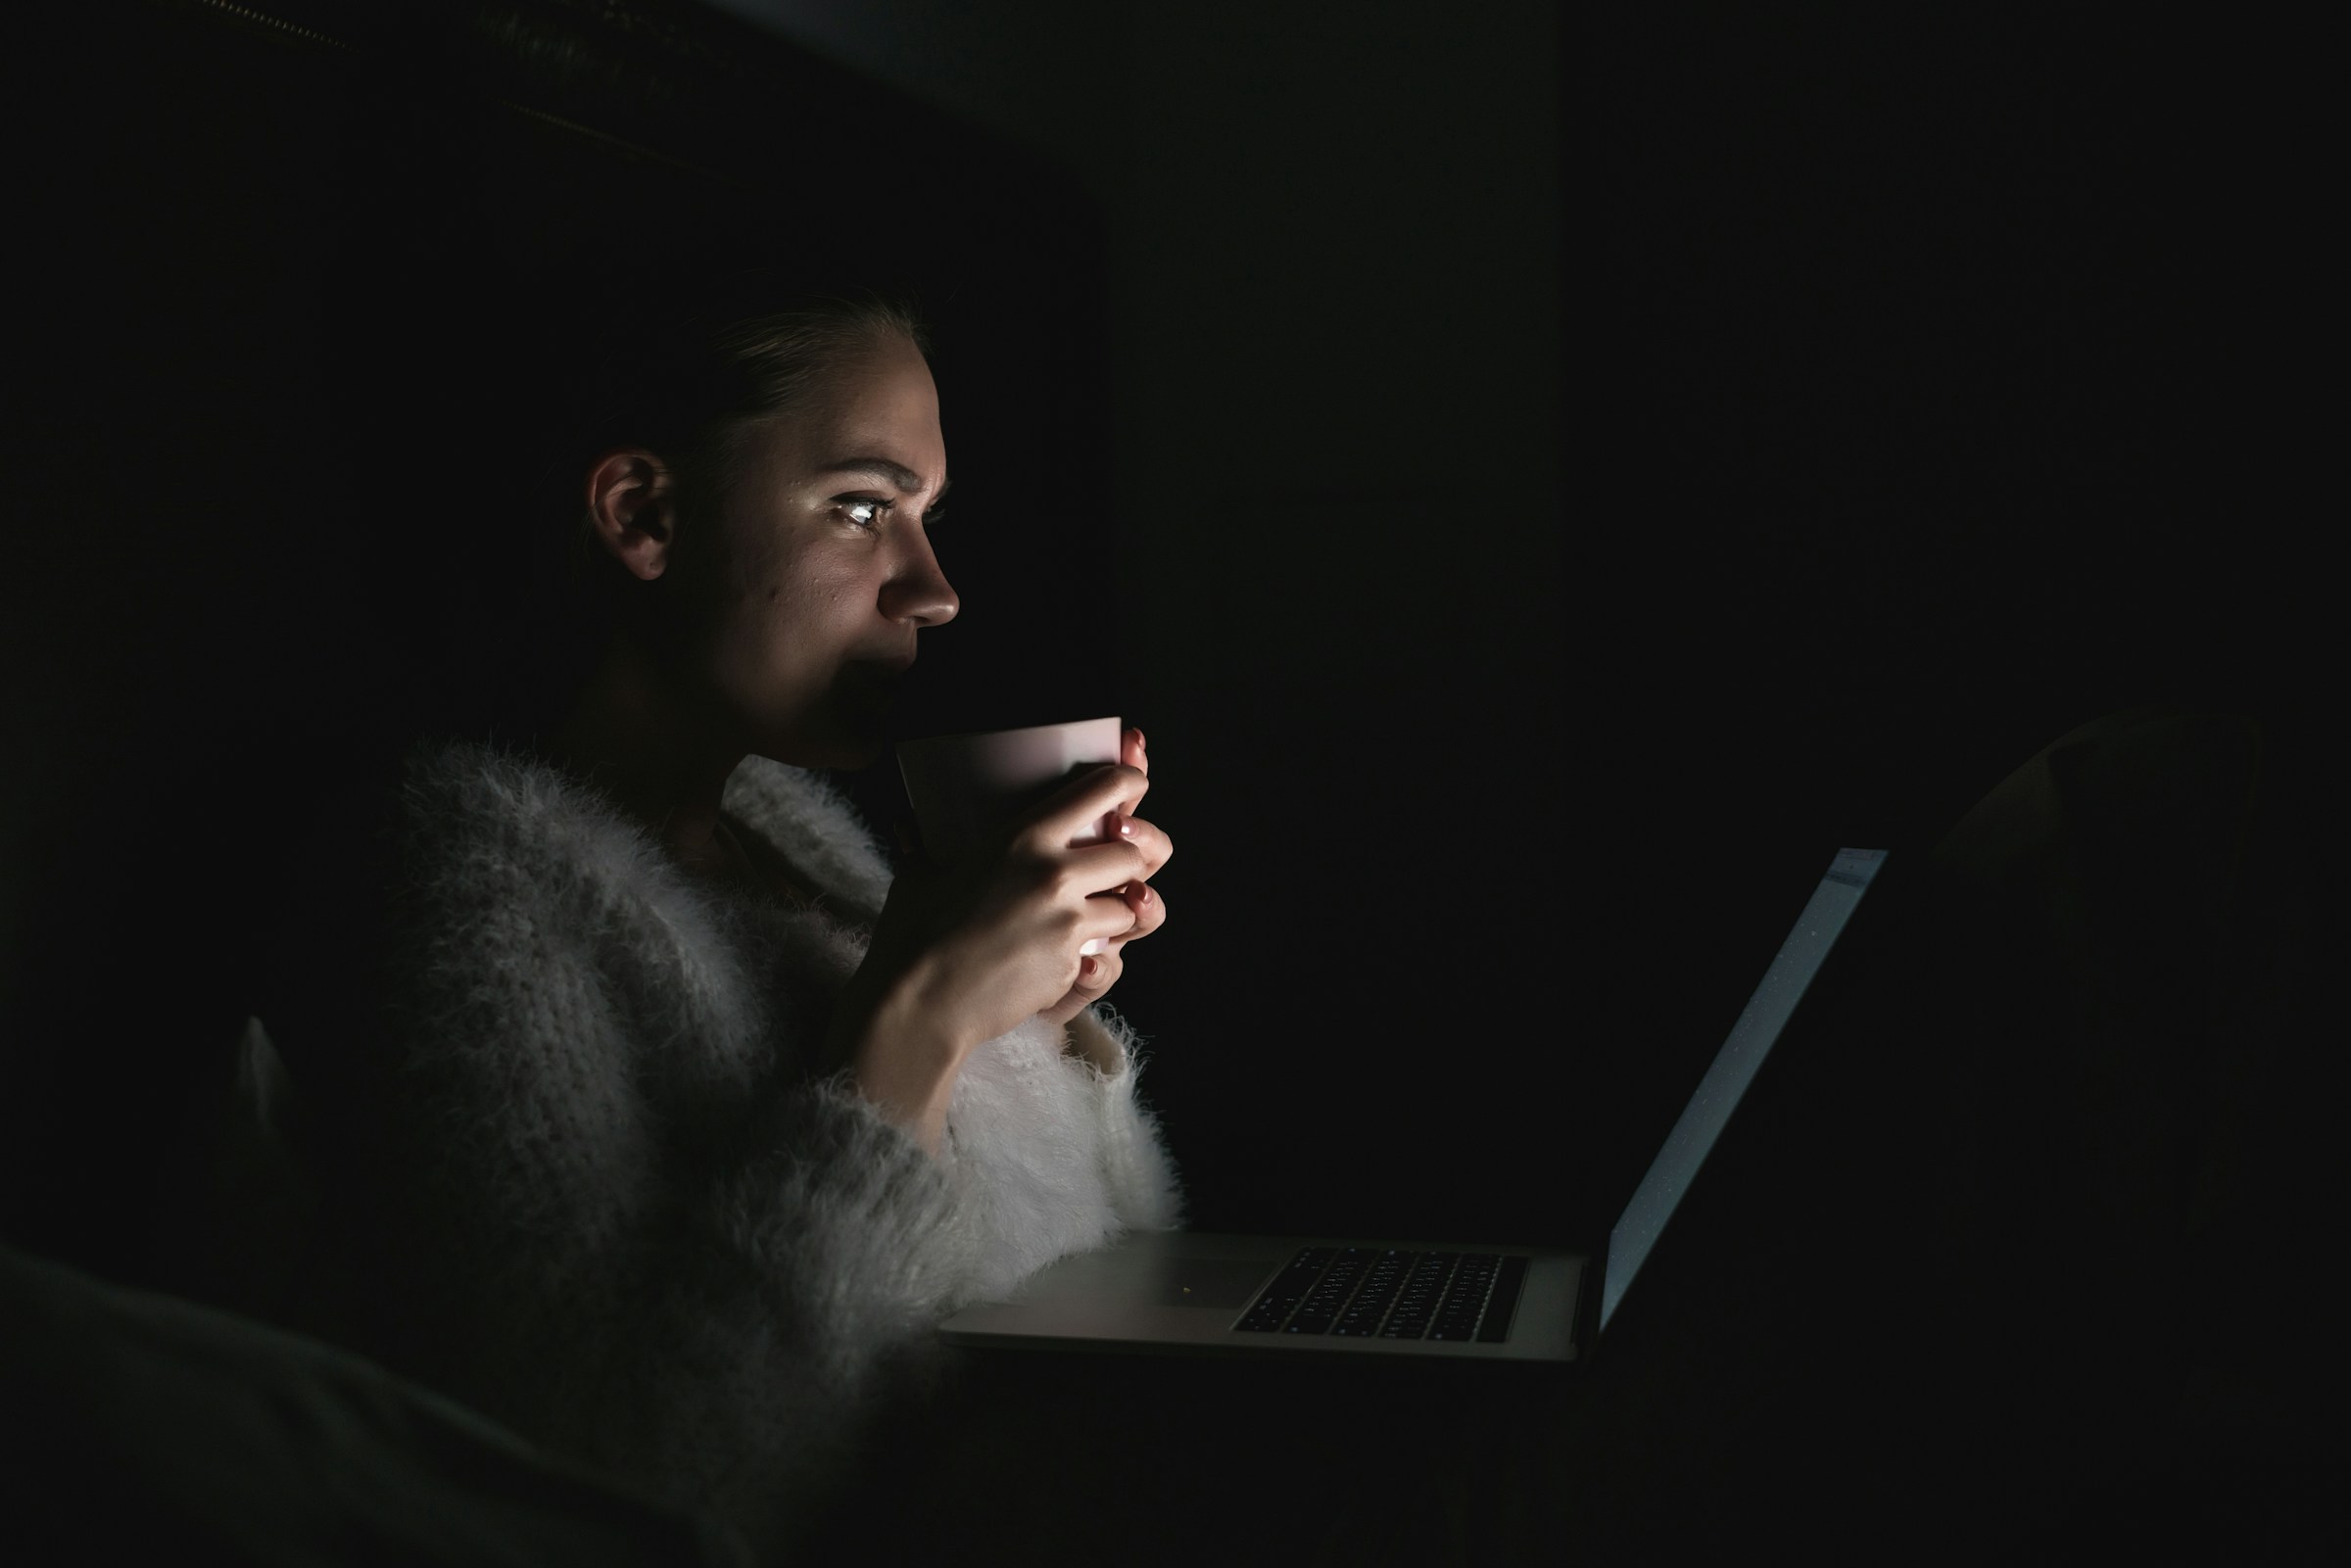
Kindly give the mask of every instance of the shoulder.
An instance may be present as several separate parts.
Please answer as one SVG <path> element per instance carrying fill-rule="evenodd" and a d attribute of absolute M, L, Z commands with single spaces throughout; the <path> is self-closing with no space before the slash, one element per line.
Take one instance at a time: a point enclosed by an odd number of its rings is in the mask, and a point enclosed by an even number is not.
<path fill-rule="evenodd" d="M 590 888 L 665 892 L 683 891 L 688 881 L 652 839 L 596 786 L 515 745 L 465 738 L 428 737 L 412 744 L 402 763 L 391 833 L 397 839 L 404 883 L 501 883 L 542 899 Z"/>
<path fill-rule="evenodd" d="M 438 828 L 461 831 L 521 831 L 587 825 L 618 815 L 593 786 L 514 745 L 460 737 L 429 736 L 413 741 L 401 762 L 398 789 L 401 823 L 408 830 Z"/>
<path fill-rule="evenodd" d="M 319 1072 L 369 1071 L 363 1060 L 387 1052 L 398 1024 L 453 979 L 507 964 L 538 972 L 609 923 L 584 918 L 592 903 L 577 896 L 595 879 L 588 863 L 628 853 L 618 823 L 600 828 L 591 792 L 507 747 L 428 736 L 353 760 L 314 782 L 280 855 L 286 878 L 266 941 L 259 1013 L 297 1075 L 315 1085 Z M 601 843 L 602 856 L 582 857 L 579 843 Z"/>

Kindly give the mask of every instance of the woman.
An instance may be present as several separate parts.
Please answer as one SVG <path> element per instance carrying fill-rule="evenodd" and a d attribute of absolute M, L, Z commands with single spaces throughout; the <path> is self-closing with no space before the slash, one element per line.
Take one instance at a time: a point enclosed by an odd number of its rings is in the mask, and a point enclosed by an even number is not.
<path fill-rule="evenodd" d="M 669 359 L 648 406 L 580 473 L 585 601 L 601 640 L 548 724 L 517 743 L 439 738 L 412 749 L 351 898 L 323 887 L 294 901 L 264 1021 L 282 1051 L 295 1107 L 291 1141 L 316 1191 L 309 1265 L 283 1312 L 462 1399 L 551 1448 L 732 1518 L 760 1544 L 787 1542 L 890 1377 L 921 1366 L 933 1324 L 961 1303 L 997 1296 L 1052 1258 L 1179 1218 L 1173 1164 L 1135 1090 L 1136 1039 L 1100 1002 L 1122 974 L 1124 950 L 1166 920 L 1149 880 L 1173 852 L 1167 833 L 1135 814 L 1149 784 L 1141 733 L 1125 736 L 1125 763 L 1074 777 L 964 865 L 888 867 L 843 795 L 817 771 L 876 762 L 890 686 L 959 603 L 925 535 L 949 481 L 934 384 L 915 321 L 884 304 L 821 301 L 730 323 Z M 1070 840 L 1115 811 L 1118 835 L 1075 850 Z"/>

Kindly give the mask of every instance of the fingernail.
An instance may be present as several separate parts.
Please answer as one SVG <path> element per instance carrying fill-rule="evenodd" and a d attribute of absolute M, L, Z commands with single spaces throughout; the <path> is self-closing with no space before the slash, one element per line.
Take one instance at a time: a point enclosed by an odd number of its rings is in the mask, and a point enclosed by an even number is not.
<path fill-rule="evenodd" d="M 1147 750 L 1147 745 L 1143 732 L 1139 728 L 1135 731 L 1137 750 Z"/>
<path fill-rule="evenodd" d="M 1140 901 L 1143 905 L 1147 906 L 1154 902 L 1156 895 L 1150 886 L 1146 883 L 1140 887 Z"/>
<path fill-rule="evenodd" d="M 1080 971 L 1080 978 L 1089 981 L 1099 974 L 1101 967 L 1098 960 L 1089 957 L 1081 960 Z"/>
<path fill-rule="evenodd" d="M 1120 837 L 1128 838 L 1135 836 L 1136 831 L 1135 823 L 1132 819 L 1122 814 L 1118 817 L 1117 832 Z"/>

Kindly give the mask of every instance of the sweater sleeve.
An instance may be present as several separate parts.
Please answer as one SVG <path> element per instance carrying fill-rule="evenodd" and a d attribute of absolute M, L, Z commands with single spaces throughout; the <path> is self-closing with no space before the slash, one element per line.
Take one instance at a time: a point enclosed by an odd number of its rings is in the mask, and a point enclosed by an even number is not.
<path fill-rule="evenodd" d="M 298 1088 L 325 1090 L 308 1121 L 342 1198 L 322 1290 L 342 1337 L 563 1452 L 733 1518 L 757 1542 L 831 1482 L 878 1375 L 921 1363 L 936 1317 L 969 1293 L 973 1230 L 945 1171 L 840 1078 L 795 1071 L 818 1021 L 806 997 L 771 999 L 661 871 L 649 841 L 591 832 L 531 801 L 461 802 L 462 831 L 436 832 L 451 802 L 411 788 L 405 863 L 381 925 L 375 1004 L 353 1015 L 355 1037 L 333 1043 L 356 1072 L 298 1074 Z M 458 792 L 535 787 L 527 774 L 463 779 Z"/>
<path fill-rule="evenodd" d="M 1180 1185 L 1157 1117 L 1137 1095 L 1136 1084 L 1146 1061 L 1140 1038 L 1124 1019 L 1099 1002 L 1075 1017 L 1069 1025 L 1082 1052 L 1083 1060 L 1069 1059 L 1069 1067 L 1084 1075 L 1094 1096 L 1100 1131 L 1102 1164 L 1113 1210 L 1126 1229 L 1174 1230 L 1183 1226 Z"/>
<path fill-rule="evenodd" d="M 1128 1228 L 1174 1228 L 1179 1206 L 1174 1170 L 1154 1120 L 1133 1092 L 1139 1063 L 1130 1031 L 1087 1016 L 1083 1027 L 1116 1069 L 1108 1072 L 1064 1051 L 1062 1031 L 1035 1019 L 974 1051 L 964 1064 L 949 1104 L 941 1164 L 964 1205 L 976 1237 L 971 1291 L 977 1300 L 1003 1300 L 1027 1276 L 1060 1257 L 1104 1245 Z"/>

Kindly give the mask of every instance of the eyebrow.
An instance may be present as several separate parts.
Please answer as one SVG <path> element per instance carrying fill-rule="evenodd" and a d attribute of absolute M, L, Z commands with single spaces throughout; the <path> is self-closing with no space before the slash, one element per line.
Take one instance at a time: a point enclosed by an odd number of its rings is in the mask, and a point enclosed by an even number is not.
<path fill-rule="evenodd" d="M 860 472 L 878 475 L 888 480 L 903 492 L 915 493 L 924 488 L 921 476 L 905 465 L 885 457 L 867 455 L 842 458 L 826 464 L 820 473 Z M 952 483 L 951 479 L 941 484 L 935 501 L 944 497 Z"/>

